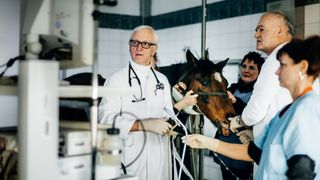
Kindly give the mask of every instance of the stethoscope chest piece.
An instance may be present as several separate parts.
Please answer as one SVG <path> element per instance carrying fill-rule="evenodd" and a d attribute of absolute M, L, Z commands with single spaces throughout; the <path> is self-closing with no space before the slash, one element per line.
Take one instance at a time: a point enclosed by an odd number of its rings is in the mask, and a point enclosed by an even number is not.
<path fill-rule="evenodd" d="M 155 95 L 157 95 L 157 90 L 163 90 L 164 88 L 164 84 L 161 82 L 160 82 L 153 69 L 152 67 L 151 70 L 156 80 L 157 84 L 156 85 L 156 89 L 154 91 Z"/>
<path fill-rule="evenodd" d="M 131 79 L 132 79 L 131 75 L 131 71 L 133 72 L 135 76 L 134 78 L 137 79 L 139 87 L 140 87 L 140 98 L 137 98 L 134 94 L 134 100 L 131 101 L 134 102 L 138 102 L 143 101 L 146 99 L 142 97 L 142 91 L 141 82 L 139 78 L 136 73 L 132 67 L 130 63 L 129 64 L 129 73 L 128 71 L 129 84 L 130 88 L 132 86 Z M 164 84 L 161 82 L 160 82 L 155 73 L 153 69 L 151 68 L 150 68 L 157 82 L 156 87 L 154 91 L 155 95 L 157 95 L 157 90 L 163 90 L 164 88 Z"/>
<path fill-rule="evenodd" d="M 165 89 L 164 88 L 164 84 L 160 82 L 159 81 L 156 85 L 156 89 L 161 90 Z"/>
<path fill-rule="evenodd" d="M 163 90 L 164 88 L 164 84 L 160 82 L 157 82 L 156 87 L 155 91 L 154 89 L 154 94 L 157 95 L 157 90 Z"/>

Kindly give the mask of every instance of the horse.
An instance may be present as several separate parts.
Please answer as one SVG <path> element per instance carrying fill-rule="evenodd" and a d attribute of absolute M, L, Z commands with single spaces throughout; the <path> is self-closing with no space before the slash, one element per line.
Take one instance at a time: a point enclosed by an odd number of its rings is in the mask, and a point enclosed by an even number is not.
<path fill-rule="evenodd" d="M 190 50 L 187 50 L 186 55 L 187 62 L 175 64 L 168 66 L 159 67 L 159 71 L 165 75 L 166 75 L 168 79 L 171 86 L 173 86 L 179 82 L 185 83 L 187 87 L 186 92 L 192 89 L 194 93 L 198 94 L 197 105 L 201 113 L 205 115 L 218 129 L 221 133 L 225 135 L 229 135 L 230 131 L 228 130 L 229 124 L 228 117 L 235 116 L 235 111 L 230 100 L 227 95 L 227 89 L 228 83 L 226 79 L 222 74 L 223 69 L 227 63 L 228 59 L 217 63 L 216 64 L 209 60 L 208 54 L 207 52 L 204 59 L 199 60 L 192 54 Z"/>

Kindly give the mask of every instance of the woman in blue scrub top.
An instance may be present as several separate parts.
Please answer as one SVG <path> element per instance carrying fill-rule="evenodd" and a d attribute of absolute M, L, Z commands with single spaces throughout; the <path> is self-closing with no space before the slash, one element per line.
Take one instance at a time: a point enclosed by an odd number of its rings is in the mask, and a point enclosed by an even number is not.
<path fill-rule="evenodd" d="M 320 74 L 320 36 L 316 35 L 304 40 L 294 40 L 279 50 L 277 57 L 280 62 L 280 66 L 276 73 L 279 77 L 280 85 L 288 89 L 293 99 L 293 102 L 277 113 L 264 131 L 254 141 L 247 144 L 233 144 L 227 143 L 211 138 L 202 135 L 196 134 L 183 137 L 185 143 L 193 148 L 208 149 L 219 153 L 234 159 L 256 162 L 259 166 L 255 179 L 259 180 L 280 179 L 301 179 L 305 180 L 312 179 L 320 179 L 320 144 L 318 139 L 319 135 L 320 121 L 320 96 L 311 90 L 313 83 Z"/>

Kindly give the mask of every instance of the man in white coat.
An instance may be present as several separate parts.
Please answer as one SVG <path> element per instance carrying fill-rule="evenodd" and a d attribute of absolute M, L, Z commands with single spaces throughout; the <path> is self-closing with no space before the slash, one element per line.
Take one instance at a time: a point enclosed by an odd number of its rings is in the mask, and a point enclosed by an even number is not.
<path fill-rule="evenodd" d="M 157 35 L 152 27 L 143 25 L 134 29 L 129 40 L 129 49 L 132 60 L 130 60 L 127 66 L 114 74 L 108 80 L 106 86 L 114 88 L 122 88 L 135 90 L 131 95 L 116 97 L 104 97 L 99 108 L 99 119 L 100 123 L 107 123 L 111 124 L 115 119 L 115 126 L 120 129 L 120 135 L 124 142 L 122 157 L 122 163 L 126 166 L 127 174 L 138 176 L 140 180 L 167 180 L 171 179 L 171 159 L 169 141 L 167 134 L 172 127 L 165 119 L 169 116 L 165 113 L 165 109 L 173 112 L 170 88 L 169 82 L 165 76 L 157 71 L 151 68 L 151 61 L 156 52 L 158 39 Z"/>
<path fill-rule="evenodd" d="M 278 77 L 275 73 L 280 65 L 280 64 L 276 57 L 277 51 L 292 39 L 294 28 L 287 16 L 279 12 L 268 12 L 262 15 L 255 30 L 256 45 L 256 49 L 262 51 L 268 55 L 262 67 L 254 87 L 251 97 L 241 115 L 228 120 L 231 120 L 230 127 L 231 131 L 236 132 L 238 128 L 244 125 L 247 126 L 253 126 L 253 133 L 249 131 L 243 131 L 239 133 L 240 139 L 243 143 L 247 143 L 260 135 L 270 121 L 283 107 L 292 102 L 292 99 L 288 90 L 280 86 L 280 83 Z M 254 177 L 257 170 L 257 165 L 254 163 Z"/>
<path fill-rule="evenodd" d="M 262 51 L 268 55 L 261 69 L 261 71 L 255 84 L 252 95 L 240 118 L 240 116 L 231 119 L 230 129 L 233 131 L 238 131 L 235 129 L 243 125 L 249 126 L 253 126 L 253 137 L 257 137 L 269 122 L 275 115 L 279 111 L 286 105 L 290 103 L 292 99 L 288 90 L 280 86 L 278 77 L 275 73 L 280 65 L 279 61 L 276 59 L 276 55 L 279 49 L 292 40 L 293 32 L 293 25 L 285 15 L 279 12 L 268 12 L 261 16 L 256 28 L 255 39 L 256 37 L 256 49 Z"/>

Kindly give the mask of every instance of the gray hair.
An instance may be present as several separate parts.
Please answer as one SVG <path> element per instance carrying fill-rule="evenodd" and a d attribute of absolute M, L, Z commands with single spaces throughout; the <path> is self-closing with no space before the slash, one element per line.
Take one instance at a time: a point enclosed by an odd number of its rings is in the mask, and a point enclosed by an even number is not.
<path fill-rule="evenodd" d="M 270 12 L 265 13 L 268 14 L 272 14 L 282 19 L 282 20 L 287 27 L 288 29 L 288 31 L 293 37 L 294 33 L 294 26 L 293 24 L 285 13 L 278 11 L 272 11 Z"/>
<path fill-rule="evenodd" d="M 154 41 L 156 41 L 152 43 L 158 44 L 158 36 L 153 28 L 154 27 L 152 27 L 148 25 L 141 25 L 133 29 L 130 37 L 132 37 L 132 36 L 134 33 L 143 29 L 148 29 L 152 31 L 154 37 Z"/>

